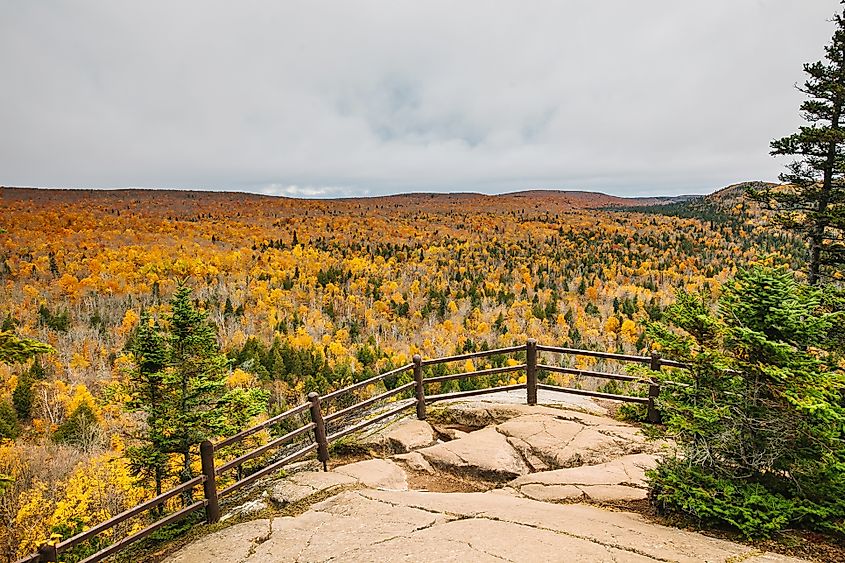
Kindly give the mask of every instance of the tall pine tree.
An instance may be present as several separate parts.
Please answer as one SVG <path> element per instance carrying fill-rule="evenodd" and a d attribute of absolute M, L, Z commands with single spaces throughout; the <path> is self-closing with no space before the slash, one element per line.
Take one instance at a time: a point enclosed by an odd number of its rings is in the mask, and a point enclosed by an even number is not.
<path fill-rule="evenodd" d="M 146 413 L 146 427 L 136 436 L 137 442 L 128 452 L 134 467 L 140 475 L 154 480 L 157 492 L 161 491 L 163 481 L 171 475 L 168 462 L 171 456 L 178 456 L 181 467 L 179 478 L 183 482 L 193 478 L 191 462 L 199 443 L 231 430 L 233 425 L 227 421 L 228 396 L 225 382 L 228 371 L 228 360 L 220 351 L 215 330 L 208 320 L 206 313 L 196 308 L 191 298 L 191 289 L 180 285 L 171 300 L 171 312 L 164 320 L 164 328 L 152 322 L 146 313 L 142 313 L 138 327 L 129 346 L 136 362 L 130 373 L 129 408 Z M 249 395 L 258 401 L 263 397 Z"/>
<path fill-rule="evenodd" d="M 751 198 L 776 211 L 776 222 L 784 228 L 794 232 L 807 241 L 809 248 L 808 276 L 810 285 L 818 285 L 824 276 L 832 275 L 845 261 L 845 132 L 842 128 L 843 114 L 845 107 L 845 12 L 834 17 L 836 28 L 823 60 L 803 65 L 808 78 L 799 90 L 809 97 L 799 106 L 803 117 L 809 124 L 790 135 L 771 142 L 772 156 L 791 156 L 795 158 L 787 167 L 788 171 L 779 177 L 787 186 L 771 187 L 760 190 L 748 190 Z"/>
<path fill-rule="evenodd" d="M 196 308 L 191 299 L 191 290 L 183 285 L 178 288 L 171 300 L 172 312 L 167 320 L 170 330 L 168 345 L 168 364 L 163 380 L 168 392 L 164 398 L 164 406 L 166 410 L 167 424 L 164 430 L 166 434 L 166 451 L 182 456 L 181 480 L 186 481 L 193 477 L 191 466 L 191 452 L 201 441 L 220 434 L 226 429 L 225 406 L 225 379 L 228 372 L 228 359 L 220 351 L 215 330 L 208 321 L 206 313 Z"/>
<path fill-rule="evenodd" d="M 133 355 L 136 364 L 129 373 L 130 381 L 130 399 L 128 405 L 129 409 L 146 413 L 146 425 L 135 437 L 138 443 L 127 450 L 131 465 L 136 474 L 146 479 L 152 479 L 157 495 L 162 493 L 162 483 L 168 475 L 168 457 L 166 451 L 166 436 L 164 430 L 168 424 L 163 399 L 167 392 L 164 386 L 164 371 L 167 364 L 166 340 L 158 323 L 153 323 L 147 312 L 142 312 L 137 328 L 127 348 Z"/>

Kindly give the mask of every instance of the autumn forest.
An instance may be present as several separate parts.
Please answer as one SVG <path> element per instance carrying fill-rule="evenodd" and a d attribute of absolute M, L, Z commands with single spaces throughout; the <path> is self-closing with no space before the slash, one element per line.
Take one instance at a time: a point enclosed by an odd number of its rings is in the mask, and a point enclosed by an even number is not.
<path fill-rule="evenodd" d="M 645 325 L 660 318 L 679 288 L 717 296 L 723 283 L 736 274 L 738 266 L 756 261 L 799 269 L 805 250 L 800 240 L 767 225 L 764 213 L 743 199 L 743 186 L 733 186 L 699 199 L 627 199 L 582 192 L 523 192 L 502 196 L 414 194 L 366 199 L 304 200 L 214 192 L 38 190 L 3 188 L 0 203 L 0 321 L 4 330 L 48 344 L 53 350 L 21 364 L 0 364 L 0 473 L 6 480 L 0 502 L 0 560 L 12 560 L 34 550 L 53 533 L 65 537 L 138 503 L 192 471 L 189 457 L 165 456 L 155 477 L 138 470 L 139 436 L 145 421 L 131 390 L 138 343 L 153 324 L 164 334 L 180 322 L 178 307 L 209 321 L 233 407 L 216 428 L 219 434 L 230 433 L 301 402 L 308 391 L 324 393 L 407 363 L 413 354 L 432 357 L 524 343 L 530 337 L 549 344 L 622 352 L 648 352 Z M 460 381 L 465 386 L 508 384 L 491 378 Z M 543 374 L 547 383 L 564 385 L 561 375 Z M 589 369 L 596 360 L 582 357 L 576 367 Z M 458 368 L 469 371 L 490 366 L 470 362 Z"/>

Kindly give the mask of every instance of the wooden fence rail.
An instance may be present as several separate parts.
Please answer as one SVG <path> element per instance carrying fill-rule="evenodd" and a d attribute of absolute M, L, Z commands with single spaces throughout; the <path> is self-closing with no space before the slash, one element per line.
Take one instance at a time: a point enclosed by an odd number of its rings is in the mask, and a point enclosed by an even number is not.
<path fill-rule="evenodd" d="M 85 563 L 100 561 L 123 550 L 158 530 L 204 508 L 206 522 L 210 524 L 220 520 L 220 500 L 295 461 L 316 451 L 318 460 L 326 471 L 330 445 L 347 436 L 415 407 L 418 420 L 426 419 L 426 405 L 433 402 L 481 395 L 496 392 L 525 389 L 527 404 L 537 405 L 537 390 L 551 391 L 647 405 L 647 420 L 653 423 L 660 422 L 655 403 L 661 389 L 655 379 L 643 379 L 629 375 L 578 369 L 538 362 L 540 353 L 601 358 L 624 363 L 640 363 L 657 372 L 663 367 L 688 368 L 685 364 L 663 359 L 656 353 L 648 357 L 541 345 L 531 338 L 523 345 L 430 359 L 414 355 L 413 362 L 321 396 L 309 392 L 307 401 L 259 424 L 216 442 L 204 441 L 199 446 L 202 471 L 200 475 L 61 542 L 42 545 L 37 552 L 21 559 L 16 563 L 37 563 L 58 561 L 61 554 L 130 519 L 162 506 L 164 502 L 202 485 L 203 498 L 153 522 L 141 530 L 121 539 L 84 559 Z M 629 382 L 648 385 L 648 396 L 629 396 L 537 383 L 540 371 Z M 486 357 L 525 353 L 525 361 L 513 365 L 424 378 L 423 367 Z M 447 393 L 426 394 L 426 386 L 467 378 L 506 374 L 524 372 L 527 382 Z M 292 420 L 301 426 L 218 466 L 215 462 L 215 453 L 261 431 Z M 383 381 L 388 377 L 401 375 L 409 371 L 413 372 L 413 381 L 398 386 L 344 408 L 324 413 L 324 406 L 341 396 Z M 241 473 L 243 463 L 285 446 L 292 446 L 295 439 L 313 432 L 313 442 L 299 448 L 244 477 Z M 413 390 L 413 396 L 395 399 L 397 406 L 381 411 L 370 417 L 329 434 L 326 425 L 356 414 L 367 414 L 364 410 L 377 403 Z M 237 469 L 237 480 L 218 491 L 218 476 Z M 311 420 L 303 424 L 297 417 L 307 411 Z"/>

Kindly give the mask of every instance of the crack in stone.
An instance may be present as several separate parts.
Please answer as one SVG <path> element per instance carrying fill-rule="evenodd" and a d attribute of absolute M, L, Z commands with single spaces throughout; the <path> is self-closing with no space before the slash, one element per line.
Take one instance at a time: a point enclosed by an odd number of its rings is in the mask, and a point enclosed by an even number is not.
<path fill-rule="evenodd" d="M 496 555 L 498 554 L 491 553 L 481 548 L 476 547 L 468 540 L 460 543 L 465 543 L 469 548 L 473 550 L 484 554 L 494 558 L 512 563 L 516 563 L 515 561 L 502 556 Z"/>
<path fill-rule="evenodd" d="M 558 415 L 553 418 L 565 421 L 574 422 L 583 426 L 596 426 L 599 424 L 591 424 L 582 419 L 577 416 Z"/>
<path fill-rule="evenodd" d="M 405 539 L 413 539 L 412 535 L 417 532 L 431 528 L 444 522 L 438 522 L 436 518 L 429 523 L 418 527 L 406 533 L 399 534 L 373 542 L 367 545 L 368 548 L 402 538 Z M 343 560 L 343 556 L 349 553 L 349 551 L 348 551 L 332 556 L 327 561 Z M 396 507 L 407 507 L 404 505 L 399 505 L 387 502 L 384 503 Z M 354 551 L 362 549 L 361 547 L 351 550 Z M 437 512 L 434 514 L 443 515 L 443 513 Z M 442 541 L 453 541 L 455 540 L 448 539 Z M 378 499 L 369 499 L 372 500 L 380 500 Z M 471 545 L 469 547 L 474 549 Z"/>
<path fill-rule="evenodd" d="M 649 489 L 646 485 L 642 483 L 622 481 L 620 482 L 590 483 L 570 482 L 549 483 L 539 482 L 524 482 L 519 485 L 520 488 L 531 485 L 545 487 L 571 486 L 578 487 L 592 487 L 597 486 L 601 487 L 608 486 L 620 486 L 637 489 Z"/>
<path fill-rule="evenodd" d="M 533 472 L 537 472 L 538 468 L 531 462 L 523 451 L 524 450 L 510 441 L 513 440 L 519 440 L 526 444 L 527 448 L 533 454 L 533 449 L 524 440 L 503 434 L 506 438 L 506 440 L 512 448 L 520 457 L 525 465 Z M 538 456 L 535 453 L 534 455 L 542 464 L 548 465 Z"/>
<path fill-rule="evenodd" d="M 541 434 L 545 434 L 554 442 L 555 436 L 548 429 L 546 421 L 539 421 L 543 428 L 528 436 L 520 437 L 510 434 L 496 426 L 495 430 L 499 433 L 508 438 L 508 442 L 520 455 L 527 466 L 537 472 L 533 464 L 529 462 L 525 455 L 520 448 L 511 443 L 510 439 L 517 440 L 525 444 L 530 453 L 547 466 L 547 470 L 567 467 L 572 457 L 562 462 L 558 456 L 534 445 L 528 440 Z M 573 421 L 562 417 L 562 420 L 579 423 L 580 427 L 576 433 L 561 447 L 558 453 L 565 451 L 580 435 L 586 429 L 586 425 L 580 424 L 580 420 Z"/>
<path fill-rule="evenodd" d="M 317 534 L 322 527 L 329 521 L 325 520 L 317 525 L 309 536 L 308 539 L 303 546 L 299 551 L 296 556 L 295 561 L 300 561 L 302 555 L 307 548 L 310 547 L 311 542 Z M 334 516 L 329 513 L 324 513 L 332 516 Z"/>
<path fill-rule="evenodd" d="M 586 541 L 606 548 L 615 549 L 625 552 L 633 553 L 657 561 L 669 563 L 673 560 L 659 557 L 652 555 L 636 548 L 613 543 L 605 543 L 597 539 L 539 525 L 500 518 L 482 512 L 467 514 L 457 514 L 446 511 L 439 511 L 416 505 L 412 503 L 404 504 L 390 502 L 383 499 L 369 497 L 362 495 L 365 498 L 386 504 L 395 507 L 404 507 L 416 509 L 431 513 L 442 515 L 456 520 L 461 519 L 483 519 L 527 527 L 539 530 L 546 531 Z M 494 554 L 483 552 L 489 555 L 496 557 Z M 473 546 L 467 542 L 467 545 L 472 548 Z"/>
<path fill-rule="evenodd" d="M 412 503 L 403 504 L 390 502 L 383 499 L 369 497 L 362 495 L 365 498 L 390 505 L 396 507 L 408 507 L 431 513 L 439 514 L 456 519 L 468 519 L 473 518 L 484 519 L 518 525 L 551 532 L 586 541 L 608 548 L 612 548 L 650 558 L 654 560 L 668 563 L 672 560 L 654 556 L 636 548 L 624 546 L 619 544 L 609 544 L 601 542 L 597 539 L 565 531 L 528 523 L 504 519 L 489 515 L 483 512 L 467 514 L 457 514 L 446 511 L 439 511 L 416 505 Z"/>
<path fill-rule="evenodd" d="M 627 552 L 633 553 L 659 561 L 668 563 L 674 560 L 654 556 L 636 548 L 624 546 L 619 544 L 609 544 L 590 537 L 577 534 L 563 530 L 554 529 L 528 523 L 509 520 L 495 517 L 482 512 L 474 516 L 474 518 L 481 518 L 489 520 L 502 522 L 529 527 L 535 529 L 542 530 L 590 542 L 606 548 L 612 548 Z"/>
<path fill-rule="evenodd" d="M 468 514 L 454 513 L 447 511 L 440 511 L 412 504 L 403 504 L 391 502 L 385 499 L 369 497 L 365 495 L 361 494 L 362 498 L 386 504 L 390 506 L 397 507 L 413 508 L 425 512 L 445 516 L 448 520 L 446 521 L 461 520 L 475 517 L 474 514 L 466 515 Z"/>

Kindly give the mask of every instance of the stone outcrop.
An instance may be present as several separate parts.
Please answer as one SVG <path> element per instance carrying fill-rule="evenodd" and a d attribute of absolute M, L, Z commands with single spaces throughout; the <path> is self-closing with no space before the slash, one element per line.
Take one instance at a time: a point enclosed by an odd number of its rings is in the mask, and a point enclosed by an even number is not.
<path fill-rule="evenodd" d="M 288 504 L 297 503 L 323 492 L 334 490 L 340 491 L 344 487 L 354 486 L 358 483 L 357 479 L 350 476 L 335 472 L 305 471 L 292 475 L 288 478 L 280 480 L 270 489 L 269 497 L 271 501 L 283 506 Z"/>
<path fill-rule="evenodd" d="M 398 454 L 393 456 L 393 459 L 397 460 L 406 465 L 410 470 L 430 474 L 434 474 L 435 470 L 431 464 L 426 459 L 423 455 L 418 452 L 411 452 L 404 454 Z"/>
<path fill-rule="evenodd" d="M 355 561 L 495 561 L 532 562 L 559 561 L 606 562 L 707 561 L 715 562 L 788 563 L 800 560 L 768 553 L 761 553 L 749 547 L 695 533 L 653 524 L 635 514 L 609 511 L 598 507 L 577 504 L 559 505 L 498 493 L 429 493 L 413 491 L 376 491 L 365 489 L 345 492 L 317 504 L 300 516 L 243 523 L 210 535 L 186 547 L 168 561 L 207 563 L 249 563 Z"/>
<path fill-rule="evenodd" d="M 434 414 L 437 432 L 427 422 L 412 420 L 389 426 L 369 436 L 370 445 L 380 444 L 385 452 L 395 452 L 390 459 L 372 459 L 335 467 L 331 472 L 303 471 L 276 482 L 268 496 L 276 506 L 295 503 L 302 514 L 240 523 L 211 534 L 187 546 L 167 560 L 172 563 L 236 563 L 396 561 L 583 561 L 644 562 L 657 561 L 786 563 L 800 560 L 769 553 L 762 553 L 747 546 L 649 522 L 638 514 L 605 508 L 607 502 L 619 507 L 646 498 L 645 470 L 655 466 L 657 445 L 646 441 L 636 427 L 590 412 L 512 404 L 475 403 L 450 405 Z M 460 490 L 442 486 L 443 481 L 454 482 L 469 475 L 481 478 L 490 489 L 485 492 L 426 492 L 439 483 L 433 490 Z M 409 490 L 409 474 L 419 490 Z"/>
<path fill-rule="evenodd" d="M 563 415 L 531 414 L 516 417 L 496 426 L 496 430 L 508 437 L 508 442 L 526 458 L 534 471 L 571 467 L 605 462 L 628 453 L 642 451 L 645 438 L 633 428 L 612 424 L 592 424 L 583 415 L 579 417 Z"/>
<path fill-rule="evenodd" d="M 602 464 L 582 466 L 535 473 L 520 477 L 509 483 L 508 487 L 515 489 L 519 494 L 532 499 L 553 502 L 584 498 L 591 500 L 602 502 L 643 500 L 647 498 L 647 488 L 645 480 L 645 471 L 656 466 L 657 457 L 650 454 L 634 454 L 621 457 Z"/>
<path fill-rule="evenodd" d="M 336 468 L 334 472 L 350 477 L 364 486 L 377 489 L 404 490 L 408 489 L 407 477 L 404 471 L 393 461 L 381 459 L 372 459 L 346 465 Z"/>
<path fill-rule="evenodd" d="M 413 419 L 406 419 L 397 424 L 385 434 L 386 439 L 392 451 L 398 453 L 405 453 L 425 447 L 430 446 L 436 442 L 437 438 L 435 433 L 431 426 L 425 421 Z"/>
<path fill-rule="evenodd" d="M 506 437 L 493 427 L 489 427 L 469 434 L 461 438 L 419 450 L 418 451 L 430 464 L 436 468 L 459 473 L 468 473 L 493 480 L 509 480 L 515 477 L 529 473 L 530 469 L 523 459 L 508 442 Z"/>

